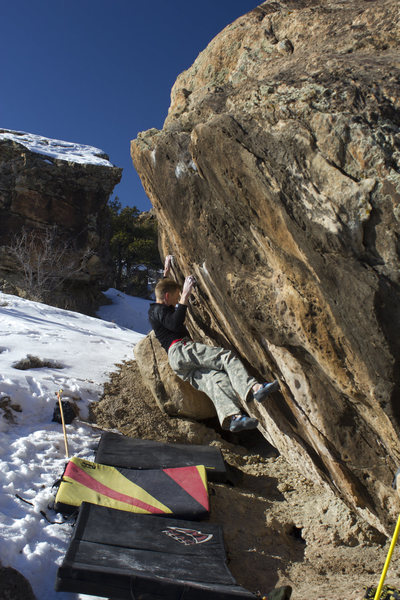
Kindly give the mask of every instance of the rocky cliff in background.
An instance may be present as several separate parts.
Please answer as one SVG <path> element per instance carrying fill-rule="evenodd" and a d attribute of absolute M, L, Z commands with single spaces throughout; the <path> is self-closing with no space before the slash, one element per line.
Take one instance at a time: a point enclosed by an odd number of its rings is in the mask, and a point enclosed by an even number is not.
<path fill-rule="evenodd" d="M 24 291 L 24 284 L 19 266 L 7 250 L 8 246 L 25 231 L 33 231 L 39 237 L 50 229 L 54 230 L 61 245 L 65 244 L 69 246 L 68 257 L 75 265 L 60 289 L 56 289 L 52 300 L 63 307 L 91 312 L 101 286 L 110 284 L 111 268 L 108 240 L 109 233 L 107 201 L 115 186 L 120 180 L 122 170 L 113 166 L 104 153 L 94 148 L 20 132 L 14 132 L 0 129 L 0 278 L 4 291 Z"/>
<path fill-rule="evenodd" d="M 193 272 L 198 280 L 197 302 L 192 308 L 191 331 L 199 338 L 235 348 L 261 379 L 279 378 L 283 392 L 261 407 L 250 405 L 247 411 L 260 419 L 263 435 L 309 478 L 326 482 L 372 524 L 387 532 L 399 508 L 390 486 L 399 461 L 400 339 L 400 99 L 399 6 L 397 0 L 291 0 L 284 2 L 265 2 L 221 32 L 174 84 L 169 112 L 162 131 L 151 129 L 132 142 L 132 159 L 159 219 L 162 252 L 175 254 L 179 278 Z"/>

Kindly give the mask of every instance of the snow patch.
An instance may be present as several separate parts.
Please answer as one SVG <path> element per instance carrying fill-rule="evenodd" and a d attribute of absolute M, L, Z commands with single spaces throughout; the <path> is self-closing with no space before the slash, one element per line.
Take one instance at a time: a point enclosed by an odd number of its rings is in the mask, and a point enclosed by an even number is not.
<path fill-rule="evenodd" d="M 180 161 L 176 166 L 175 171 L 175 175 L 178 180 L 183 175 L 184 175 L 187 170 L 187 168 L 184 162 L 182 161 Z"/>
<path fill-rule="evenodd" d="M 193 160 L 192 158 L 187 164 L 183 161 L 179 161 L 176 166 L 175 171 L 175 175 L 177 179 L 188 173 L 194 173 L 198 172 L 197 166 L 196 165 Z"/>
<path fill-rule="evenodd" d="M 151 328 L 147 316 L 150 304 L 149 300 L 130 296 L 113 288 L 111 288 L 103 293 L 108 299 L 112 301 L 112 304 L 103 306 L 98 310 L 97 315 L 103 320 L 117 323 L 119 326 L 128 328 L 145 335 L 149 332 Z"/>
<path fill-rule="evenodd" d="M 0 140 L 9 139 L 22 145 L 33 152 L 69 162 L 84 164 L 90 164 L 113 167 L 112 163 L 108 160 L 105 153 L 101 150 L 94 147 L 76 143 L 53 139 L 30 133 L 0 129 Z M 45 162 L 52 164 L 51 161 L 45 159 Z"/>
<path fill-rule="evenodd" d="M 49 507 L 55 495 L 52 485 L 62 475 L 66 462 L 63 432 L 60 424 L 51 422 L 57 400 L 57 393 L 61 388 L 63 399 L 71 398 L 79 410 L 80 420 L 76 419 L 66 427 L 70 455 L 93 460 L 101 433 L 83 421 L 88 415 L 90 403 L 98 400 L 103 392 L 103 385 L 117 368 L 116 364 L 133 357 L 133 347 L 144 335 L 122 327 L 118 323 L 128 322 L 144 324 L 147 320 L 148 301 L 127 296 L 115 290 L 109 290 L 108 295 L 114 302 L 114 323 L 0 293 L 0 488 L 2 492 L 0 499 L 0 563 L 18 570 L 30 581 L 37 599 L 56 600 L 90 600 L 98 597 L 54 591 L 57 568 L 61 563 L 67 549 L 72 532 L 72 523 L 66 522 Z M 29 355 L 41 359 L 52 356 L 46 367 L 15 370 L 14 364 Z M 61 372 L 52 362 L 63 365 Z"/>

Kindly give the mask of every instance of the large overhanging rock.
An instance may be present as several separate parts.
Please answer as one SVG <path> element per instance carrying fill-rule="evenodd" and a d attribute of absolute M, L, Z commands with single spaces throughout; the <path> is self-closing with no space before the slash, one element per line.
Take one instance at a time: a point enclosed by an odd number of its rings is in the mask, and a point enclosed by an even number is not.
<path fill-rule="evenodd" d="M 400 275 L 399 266 L 400 212 L 400 121 L 399 14 L 397 0 L 365 1 L 294 0 L 285 2 L 266 2 L 224 29 L 199 56 L 192 67 L 179 77 L 173 89 L 171 105 L 163 130 L 148 130 L 132 142 L 132 159 L 159 219 L 162 253 L 174 253 L 177 277 L 194 272 L 198 280 L 197 303 L 191 307 L 191 330 L 211 342 L 234 347 L 261 379 L 280 378 L 282 393 L 260 407 L 250 406 L 249 411 L 260 419 L 264 436 L 302 472 L 333 487 L 374 526 L 389 532 L 399 507 L 390 485 L 399 460 L 400 334 Z"/>
<path fill-rule="evenodd" d="M 116 184 L 120 181 L 122 170 L 113 166 L 102 151 L 88 146 L 46 138 L 37 135 L 0 129 L 0 278 L 19 289 L 24 291 L 24 282 L 21 276 L 21 266 L 9 251 L 9 246 L 27 230 L 42 239 L 49 232 L 55 232 L 58 250 L 68 245 L 68 259 L 75 267 L 70 269 L 62 289 L 57 291 L 59 302 L 69 308 L 76 308 L 90 311 L 100 287 L 111 284 L 111 265 L 108 240 L 109 234 L 109 219 L 106 204 Z"/>

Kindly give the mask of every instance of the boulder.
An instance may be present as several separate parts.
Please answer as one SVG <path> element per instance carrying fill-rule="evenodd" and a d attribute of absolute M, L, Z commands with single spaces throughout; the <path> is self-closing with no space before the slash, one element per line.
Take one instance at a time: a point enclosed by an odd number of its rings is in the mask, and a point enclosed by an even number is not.
<path fill-rule="evenodd" d="M 136 344 L 134 352 L 136 360 L 143 382 L 152 394 L 161 411 L 171 416 L 178 416 L 191 418 L 199 420 L 215 417 L 216 412 L 212 403 L 206 394 L 193 388 L 189 383 L 182 380 L 174 373 L 169 365 L 166 352 L 158 341 L 153 331 Z"/>
<path fill-rule="evenodd" d="M 108 240 L 110 232 L 108 212 L 106 205 L 115 185 L 120 181 L 122 170 L 112 165 L 105 154 L 94 148 L 47 138 L 31 134 L 0 129 L 0 176 L 1 180 L 0 197 L 0 277 L 4 291 L 23 293 L 27 291 L 22 269 L 15 257 L 8 250 L 25 231 L 41 240 L 50 232 L 55 232 L 53 254 L 67 247 L 66 260 L 71 266 L 60 288 L 43 300 L 72 309 L 80 309 L 90 312 L 101 288 L 110 287 L 112 274 Z"/>
<path fill-rule="evenodd" d="M 143 132 L 131 144 L 133 162 L 157 214 L 162 254 L 175 254 L 175 276 L 180 279 L 193 272 L 199 281 L 195 301 L 190 310 L 189 329 L 200 337 L 235 349 L 262 381 L 278 377 L 282 392 L 260 406 L 249 406 L 249 412 L 260 419 L 262 434 L 306 476 L 329 486 L 380 531 L 391 531 L 400 506 L 390 485 L 400 459 L 400 263 L 400 113 L 399 16 L 397 0 L 290 0 L 265 2 L 223 30 L 176 81 L 171 94 L 171 105 L 163 129 Z"/>

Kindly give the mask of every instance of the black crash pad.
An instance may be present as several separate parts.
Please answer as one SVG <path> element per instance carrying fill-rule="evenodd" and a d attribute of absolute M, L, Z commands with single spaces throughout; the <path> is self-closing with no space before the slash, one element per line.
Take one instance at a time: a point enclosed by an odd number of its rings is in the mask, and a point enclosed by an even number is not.
<path fill-rule="evenodd" d="M 101 464 L 134 469 L 151 469 L 202 465 L 206 467 L 208 481 L 227 482 L 227 476 L 226 466 L 219 448 L 208 446 L 184 444 L 172 444 L 133 438 L 109 432 L 102 434 L 96 454 L 95 461 Z"/>
<path fill-rule="evenodd" d="M 67 553 L 57 573 L 56 591 L 62 591 L 89 594 L 121 600 L 233 600 L 254 600 L 255 595 L 237 585 L 227 566 L 221 526 L 217 524 L 170 519 L 166 520 L 162 517 L 139 515 L 86 503 L 83 502 Z"/>

